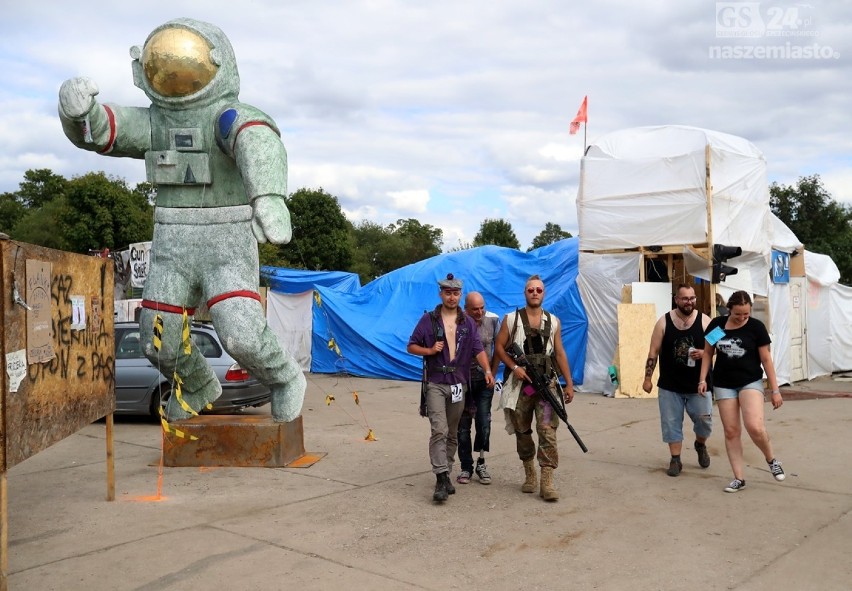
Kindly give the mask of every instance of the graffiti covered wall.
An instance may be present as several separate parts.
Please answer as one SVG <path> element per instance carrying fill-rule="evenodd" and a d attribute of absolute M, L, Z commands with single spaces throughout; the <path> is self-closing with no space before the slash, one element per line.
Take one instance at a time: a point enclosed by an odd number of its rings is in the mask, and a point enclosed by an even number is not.
<path fill-rule="evenodd" d="M 114 410 L 113 260 L 64 252 L 9 240 L 0 242 L 0 289 L 3 298 L 0 308 L 0 342 L 2 346 L 4 366 L 0 399 L 0 469 L 5 470 L 70 435 Z"/>

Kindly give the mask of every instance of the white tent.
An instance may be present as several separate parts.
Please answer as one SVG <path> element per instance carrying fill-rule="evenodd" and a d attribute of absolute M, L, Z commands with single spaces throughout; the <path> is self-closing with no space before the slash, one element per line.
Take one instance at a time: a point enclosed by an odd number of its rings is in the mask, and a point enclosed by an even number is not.
<path fill-rule="evenodd" d="M 852 369 L 852 288 L 839 283 L 840 272 L 829 256 L 805 251 L 805 267 L 808 281 L 807 300 L 807 343 L 808 349 L 809 379 L 819 376 Z"/>
<path fill-rule="evenodd" d="M 768 298 L 773 357 L 782 384 L 801 374 L 801 379 L 852 368 L 852 321 L 852 289 L 837 285 L 838 276 L 833 278 L 820 269 L 822 255 L 804 254 L 807 283 L 802 277 L 785 284 L 774 284 L 769 278 L 771 250 L 800 254 L 804 249 L 798 238 L 770 212 L 766 163 L 762 153 L 750 141 L 723 133 L 684 126 L 658 126 L 623 130 L 606 135 L 589 147 L 581 163 L 581 179 L 577 199 L 580 240 L 579 286 L 589 318 L 589 336 L 583 390 L 608 391 L 608 372 L 618 340 L 617 311 L 623 285 L 639 281 L 640 250 L 663 246 L 723 244 L 742 247 L 743 255 L 729 261 L 740 273 L 717 287 L 724 296 L 739 288 Z M 709 263 L 684 246 L 683 260 L 690 275 L 709 281 Z M 803 335 L 802 325 L 808 326 L 806 343 L 794 335 Z M 637 348 L 647 348 L 648 342 L 636 343 Z M 818 324 L 825 330 L 814 330 Z"/>
<path fill-rule="evenodd" d="M 742 247 L 743 255 L 734 260 L 742 276 L 750 276 L 752 283 L 748 291 L 761 295 L 768 295 L 769 255 L 772 227 L 765 159 L 760 151 L 745 139 L 723 133 L 685 126 L 657 126 L 623 130 L 606 135 L 590 146 L 581 162 L 581 180 L 577 199 L 581 252 L 656 246 L 710 243 Z M 705 264 L 690 270 L 696 276 L 709 280 Z M 708 205 L 707 171 L 709 167 L 712 199 Z"/>

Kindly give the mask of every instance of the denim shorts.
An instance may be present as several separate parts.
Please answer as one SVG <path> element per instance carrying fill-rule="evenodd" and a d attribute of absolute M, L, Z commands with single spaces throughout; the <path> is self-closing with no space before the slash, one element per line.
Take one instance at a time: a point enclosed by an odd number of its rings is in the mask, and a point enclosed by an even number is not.
<path fill-rule="evenodd" d="M 659 388 L 658 393 L 658 400 L 661 422 L 662 438 L 665 443 L 673 443 L 683 441 L 683 434 L 684 412 L 690 417 L 696 437 L 705 439 L 710 436 L 712 429 L 712 401 L 710 396 L 703 396 L 697 393 L 687 394 L 682 394 Z"/>
<path fill-rule="evenodd" d="M 713 391 L 715 401 L 730 399 L 738 399 L 739 393 L 743 390 L 756 390 L 763 394 L 764 394 L 764 389 L 762 380 L 758 380 L 751 383 L 735 388 L 726 388 L 714 386 Z"/>

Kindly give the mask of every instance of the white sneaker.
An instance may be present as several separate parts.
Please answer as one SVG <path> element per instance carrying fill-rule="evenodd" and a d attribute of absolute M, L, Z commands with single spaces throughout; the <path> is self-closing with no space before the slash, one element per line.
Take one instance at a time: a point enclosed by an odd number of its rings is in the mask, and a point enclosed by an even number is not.
<path fill-rule="evenodd" d="M 786 476 L 782 468 L 781 463 L 776 459 L 774 459 L 770 462 L 768 462 L 769 469 L 772 474 L 777 481 L 784 481 Z"/>
<path fill-rule="evenodd" d="M 746 485 L 745 480 L 735 479 L 724 489 L 725 492 L 734 493 L 744 489 Z"/>

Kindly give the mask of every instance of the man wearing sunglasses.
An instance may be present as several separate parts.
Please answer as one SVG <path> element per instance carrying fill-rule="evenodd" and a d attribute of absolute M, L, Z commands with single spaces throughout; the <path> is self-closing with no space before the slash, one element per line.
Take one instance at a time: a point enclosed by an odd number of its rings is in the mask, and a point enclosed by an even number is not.
<path fill-rule="evenodd" d="M 553 481 L 553 472 L 559 465 L 556 431 L 560 420 L 550 405 L 531 387 L 531 380 L 524 368 L 516 365 L 506 351 L 512 341 L 521 347 L 529 363 L 534 365 L 543 375 L 557 379 L 556 371 L 565 379 L 564 400 L 568 404 L 574 399 L 573 384 L 568 361 L 561 338 L 561 323 L 557 317 L 542 308 L 545 293 L 544 284 L 537 274 L 527 280 L 525 287 L 526 307 L 509 313 L 503 319 L 495 344 L 495 352 L 507 369 L 501 394 L 501 407 L 506 415 L 507 431 L 516 436 L 517 452 L 524 465 L 525 480 L 521 488 L 522 492 L 533 493 L 537 488 L 536 458 L 541 468 L 540 496 L 547 501 L 557 501 L 558 494 Z M 532 436 L 532 421 L 534 415 L 539 445 L 537 451 Z"/>
<path fill-rule="evenodd" d="M 712 431 L 712 400 L 709 395 L 699 393 L 701 361 L 704 354 L 704 333 L 711 319 L 696 309 L 696 298 L 694 288 L 681 284 L 674 299 L 675 308 L 658 319 L 653 331 L 646 366 L 643 390 L 649 394 L 652 389 L 652 376 L 659 357 L 658 400 L 663 441 L 668 444 L 671 457 L 667 475 L 677 477 L 682 469 L 681 453 L 682 449 L 684 412 L 688 414 L 692 421 L 695 438 L 694 446 L 700 467 L 707 468 L 711 464 L 706 442 Z"/>
<path fill-rule="evenodd" d="M 426 408 L 431 427 L 431 436 L 429 442 L 429 454 L 433 472 L 436 476 L 436 484 L 433 496 L 433 501 L 442 502 L 455 492 L 450 476 L 457 446 L 458 427 L 463 408 L 472 362 L 476 360 L 485 375 L 486 386 L 493 389 L 494 381 L 488 357 L 483 348 L 476 322 L 459 307 L 463 282 L 451 273 L 438 282 L 441 302 L 434 310 L 423 315 L 411 334 L 407 348 L 408 353 L 426 357 Z"/>

